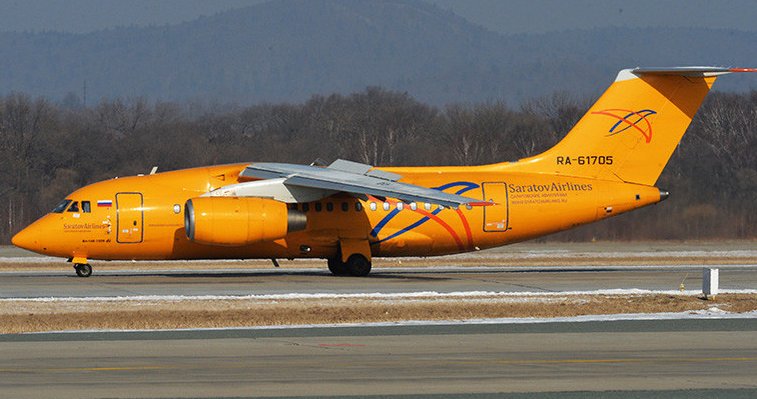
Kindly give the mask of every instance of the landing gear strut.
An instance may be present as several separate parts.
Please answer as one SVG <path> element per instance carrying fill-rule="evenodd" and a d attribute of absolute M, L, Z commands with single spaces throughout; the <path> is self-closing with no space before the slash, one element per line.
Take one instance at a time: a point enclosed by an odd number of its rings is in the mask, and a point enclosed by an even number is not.
<path fill-rule="evenodd" d="M 91 276 L 92 272 L 92 267 L 88 264 L 84 263 L 84 264 L 77 263 L 73 265 L 76 272 L 76 274 L 80 277 L 87 277 Z"/>

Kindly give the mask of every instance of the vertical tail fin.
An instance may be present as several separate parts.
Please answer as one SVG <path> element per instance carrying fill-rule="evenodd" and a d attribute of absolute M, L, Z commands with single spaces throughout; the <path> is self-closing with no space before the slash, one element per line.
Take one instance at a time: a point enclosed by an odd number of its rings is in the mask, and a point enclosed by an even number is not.
<path fill-rule="evenodd" d="M 537 173 L 548 173 L 613 180 L 649 185 L 654 185 L 717 76 L 734 72 L 757 72 L 757 69 L 736 69 L 705 67 L 684 67 L 680 68 L 652 69 L 642 68 L 622 70 L 613 83 L 571 130 L 566 137 L 555 146 L 542 154 L 522 160 L 511 166 L 513 170 Z"/>

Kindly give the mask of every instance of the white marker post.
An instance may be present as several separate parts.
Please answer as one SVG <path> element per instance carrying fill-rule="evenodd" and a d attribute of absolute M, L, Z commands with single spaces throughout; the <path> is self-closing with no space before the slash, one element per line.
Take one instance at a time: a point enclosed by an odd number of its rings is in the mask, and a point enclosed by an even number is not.
<path fill-rule="evenodd" d="M 703 285 L 702 289 L 705 299 L 714 298 L 718 294 L 719 290 L 719 269 L 715 268 L 704 268 L 703 271 Z"/>

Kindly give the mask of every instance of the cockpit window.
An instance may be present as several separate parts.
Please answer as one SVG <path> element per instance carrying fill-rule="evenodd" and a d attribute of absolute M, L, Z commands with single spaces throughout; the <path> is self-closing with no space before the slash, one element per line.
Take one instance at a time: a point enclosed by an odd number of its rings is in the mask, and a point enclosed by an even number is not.
<path fill-rule="evenodd" d="M 86 213 L 90 213 L 91 211 L 91 205 L 90 201 L 83 201 L 81 202 L 82 208 L 82 212 Z"/>
<path fill-rule="evenodd" d="M 79 212 L 79 206 L 77 201 L 74 201 L 68 209 L 67 212 Z"/>
<path fill-rule="evenodd" d="M 68 206 L 72 201 L 68 199 L 66 199 L 62 201 L 52 210 L 52 213 L 62 213 Z"/>

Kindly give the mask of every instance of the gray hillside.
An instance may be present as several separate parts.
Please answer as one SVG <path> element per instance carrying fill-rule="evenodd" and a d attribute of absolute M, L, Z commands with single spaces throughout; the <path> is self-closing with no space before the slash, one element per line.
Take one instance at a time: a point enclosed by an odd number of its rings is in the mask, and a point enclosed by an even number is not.
<path fill-rule="evenodd" d="M 60 99 L 70 92 L 80 94 L 85 80 L 90 103 L 102 97 L 135 96 L 166 100 L 194 100 L 248 103 L 300 101 L 314 94 L 347 93 L 373 85 L 407 92 L 421 100 L 437 105 L 452 102 L 504 99 L 511 103 L 557 90 L 566 90 L 582 95 L 593 95 L 608 83 L 620 67 L 701 64 L 757 66 L 757 33 L 699 29 L 602 29 L 533 35 L 504 36 L 485 30 L 452 13 L 417 0 L 370 1 L 366 0 L 283 0 L 252 6 L 173 26 L 121 28 L 77 35 L 54 32 L 34 33 L 0 33 L 0 94 L 18 91 Z M 749 80 L 733 78 L 718 86 L 722 89 L 738 89 Z"/>

